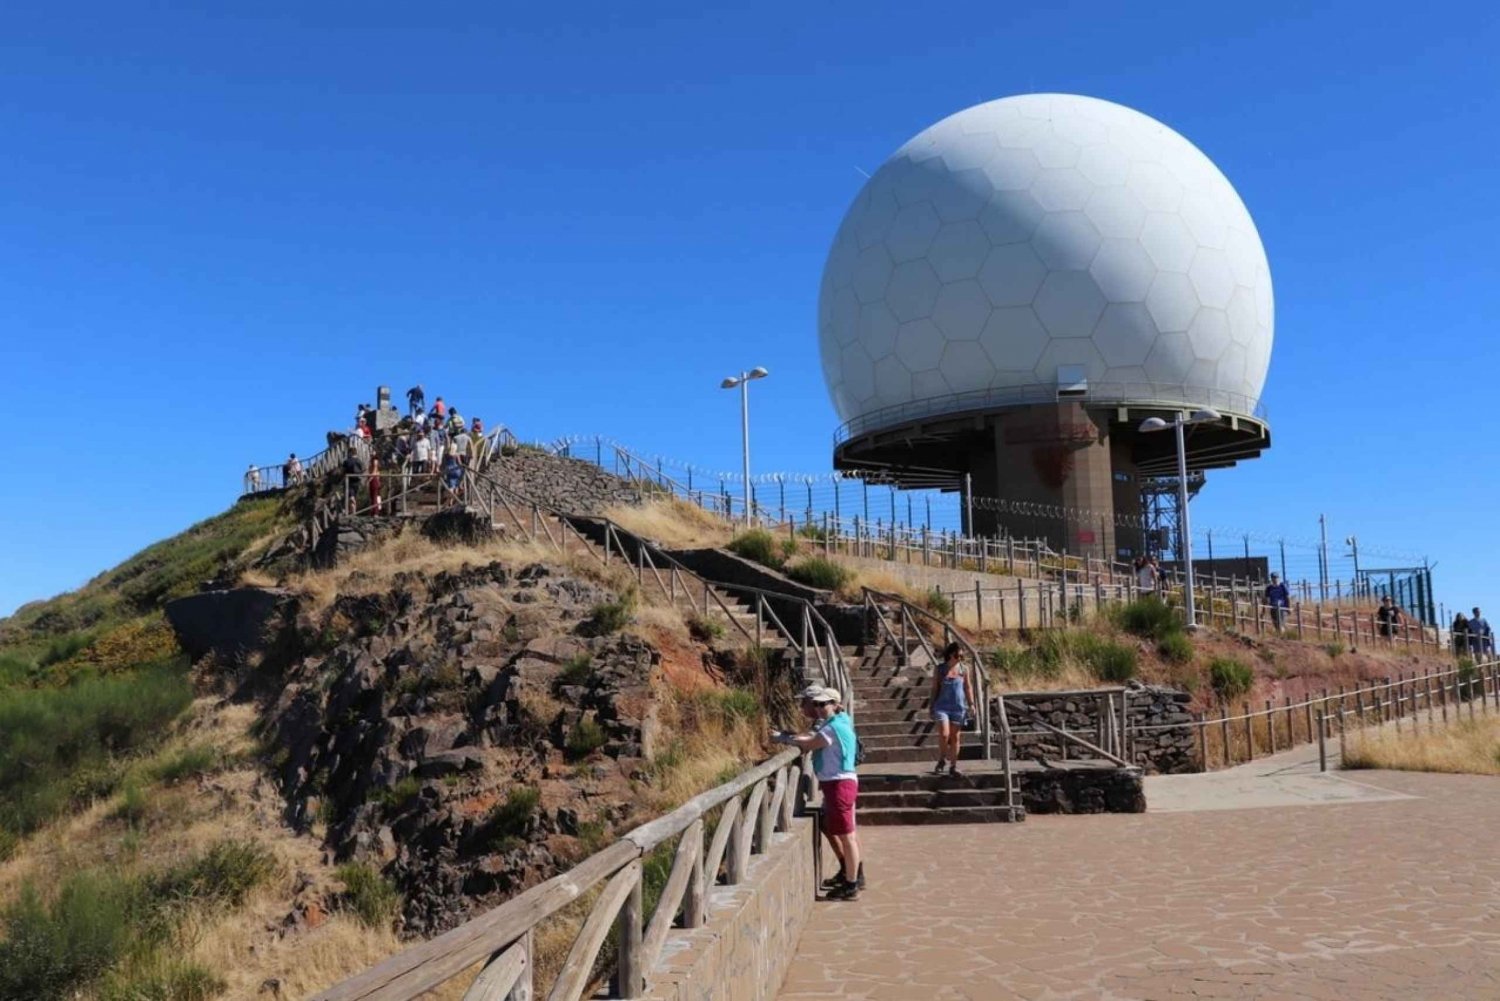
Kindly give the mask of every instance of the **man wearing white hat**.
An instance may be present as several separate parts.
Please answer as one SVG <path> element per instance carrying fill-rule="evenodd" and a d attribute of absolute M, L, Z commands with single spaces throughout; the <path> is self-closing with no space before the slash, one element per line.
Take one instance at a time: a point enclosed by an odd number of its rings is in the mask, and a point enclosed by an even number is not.
<path fill-rule="evenodd" d="M 855 826 L 855 810 L 858 792 L 856 765 L 858 742 L 851 716 L 841 708 L 842 695 L 837 689 L 811 685 L 799 694 L 801 711 L 813 724 L 811 730 L 796 734 L 773 730 L 772 741 L 812 752 L 814 769 L 818 779 L 823 801 L 821 816 L 822 828 L 841 863 L 841 872 L 827 884 L 827 899 L 856 900 L 863 883 L 862 861 Z"/>

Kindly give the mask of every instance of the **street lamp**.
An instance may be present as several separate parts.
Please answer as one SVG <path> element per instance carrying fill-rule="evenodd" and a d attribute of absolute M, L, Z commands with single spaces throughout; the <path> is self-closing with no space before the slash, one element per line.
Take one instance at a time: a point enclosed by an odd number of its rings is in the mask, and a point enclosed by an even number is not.
<path fill-rule="evenodd" d="M 1189 417 L 1178 411 L 1171 423 L 1159 417 L 1147 418 L 1139 427 L 1140 432 L 1155 432 L 1173 428 L 1175 432 L 1179 487 L 1179 522 L 1178 526 L 1180 558 L 1184 569 L 1184 598 L 1186 625 L 1189 630 L 1197 629 L 1194 590 L 1194 580 L 1189 522 L 1186 453 L 1184 428 L 1190 425 L 1216 422 L 1222 419 L 1218 412 L 1208 407 L 1194 411 Z"/>
<path fill-rule="evenodd" d="M 737 377 L 726 377 L 721 384 L 721 388 L 726 389 L 740 388 L 742 408 L 742 439 L 745 519 L 747 527 L 752 523 L 752 514 L 750 474 L 748 399 L 748 381 L 765 378 L 770 373 L 763 367 L 755 367 L 747 372 L 743 372 Z"/>

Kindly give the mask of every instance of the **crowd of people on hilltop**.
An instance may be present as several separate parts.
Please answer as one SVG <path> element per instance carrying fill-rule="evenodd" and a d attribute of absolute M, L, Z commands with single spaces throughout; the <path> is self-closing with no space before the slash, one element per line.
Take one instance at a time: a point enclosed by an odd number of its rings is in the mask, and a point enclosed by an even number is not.
<path fill-rule="evenodd" d="M 466 420 L 457 407 L 437 396 L 429 410 L 423 387 L 419 384 L 406 391 L 407 412 L 393 423 L 377 421 L 377 410 L 364 403 L 357 404 L 352 430 L 328 433 L 330 448 L 343 441 L 349 444 L 339 470 L 344 476 L 344 506 L 350 513 L 359 510 L 362 495 L 366 500 L 365 509 L 374 514 L 384 513 L 382 473 L 438 481 L 441 503 L 458 494 L 466 470 L 485 463 L 492 445 L 485 433 L 483 421 L 478 416 Z M 304 482 L 310 474 L 294 451 L 282 465 L 282 482 L 288 487 Z M 245 491 L 252 494 L 262 488 L 261 472 L 252 464 L 245 476 Z"/>
<path fill-rule="evenodd" d="M 1492 656 L 1495 652 L 1494 635 L 1489 623 L 1483 616 L 1480 607 L 1473 607 L 1471 617 L 1466 617 L 1461 611 L 1457 612 L 1450 628 L 1451 640 L 1455 654 L 1475 657 Z"/>

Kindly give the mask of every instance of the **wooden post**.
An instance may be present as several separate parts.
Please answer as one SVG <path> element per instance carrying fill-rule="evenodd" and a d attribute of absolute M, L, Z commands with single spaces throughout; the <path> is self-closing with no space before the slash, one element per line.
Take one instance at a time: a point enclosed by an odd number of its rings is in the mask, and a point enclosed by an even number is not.
<path fill-rule="evenodd" d="M 1294 718 L 1291 706 L 1291 700 L 1289 695 L 1284 695 L 1283 699 L 1285 716 L 1287 721 L 1287 748 L 1295 746 Z"/>
<path fill-rule="evenodd" d="M 1230 749 L 1230 731 L 1227 713 L 1227 706 L 1224 702 L 1220 704 L 1220 716 L 1221 739 L 1223 747 L 1224 764 L 1227 769 L 1232 763 L 1232 757 Z"/>
<path fill-rule="evenodd" d="M 974 590 L 976 605 L 976 615 L 977 629 L 983 631 L 982 591 L 980 582 L 977 578 L 974 583 Z"/>
<path fill-rule="evenodd" d="M 1297 635 L 1299 640 L 1305 639 L 1301 603 L 1299 602 L 1295 610 Z"/>
<path fill-rule="evenodd" d="M 1244 721 L 1244 727 L 1247 744 L 1247 761 L 1254 761 L 1252 721 L 1250 703 L 1244 701 L 1243 705 Z"/>
<path fill-rule="evenodd" d="M 1448 703 L 1446 679 L 1446 674 L 1439 674 L 1437 679 L 1438 683 L 1438 693 L 1440 702 L 1442 719 L 1445 726 L 1448 724 Z"/>
<path fill-rule="evenodd" d="M 1311 692 L 1304 692 L 1304 704 L 1306 724 L 1306 728 L 1309 734 L 1309 739 L 1311 739 L 1314 712 L 1312 706 L 1313 697 Z M 1326 703 L 1327 695 L 1325 688 L 1324 693 L 1324 700 L 1319 709 L 1319 713 L 1326 713 L 1327 709 Z"/>
<path fill-rule="evenodd" d="M 1199 712 L 1197 716 L 1201 770 L 1205 772 L 1209 771 L 1206 731 L 1207 727 L 1206 713 Z"/>
<path fill-rule="evenodd" d="M 1275 723 L 1274 700 L 1269 698 L 1265 700 L 1268 729 L 1268 737 L 1270 753 L 1274 755 L 1276 752 L 1276 738 Z"/>
<path fill-rule="evenodd" d="M 1324 713 L 1319 712 L 1317 717 L 1318 721 L 1318 726 L 1317 739 L 1319 751 L 1319 756 L 1320 772 L 1327 772 L 1326 735 L 1325 717 Z"/>
<path fill-rule="evenodd" d="M 704 825 L 701 817 L 691 824 L 681 837 L 695 839 L 698 844 L 683 901 L 683 925 L 687 928 L 701 927 L 707 923 L 707 908 L 706 903 L 707 885 L 704 864 L 704 851 L 703 847 Z M 788 799 L 792 798 L 789 790 Z"/>
<path fill-rule="evenodd" d="M 643 878 L 638 864 L 631 888 L 617 918 L 618 956 L 616 976 L 616 997 L 623 999 L 641 998 L 645 990 L 645 975 L 643 951 Z"/>

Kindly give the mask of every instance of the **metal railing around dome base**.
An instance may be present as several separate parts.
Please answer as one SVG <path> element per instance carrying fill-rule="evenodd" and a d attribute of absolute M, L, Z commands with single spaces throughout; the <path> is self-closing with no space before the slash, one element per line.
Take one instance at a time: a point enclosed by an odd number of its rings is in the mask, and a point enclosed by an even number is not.
<path fill-rule="evenodd" d="M 1041 404 L 1062 399 L 1096 405 L 1126 405 L 1149 408 L 1179 408 L 1210 407 L 1233 414 L 1267 421 L 1267 413 L 1258 400 L 1244 395 L 1221 390 L 1177 384 L 1143 383 L 1091 383 L 1083 392 L 1060 397 L 1055 386 L 1036 385 L 993 388 L 931 398 L 879 409 L 849 420 L 836 430 L 833 440 L 836 446 L 861 435 L 932 416 L 948 416 L 1014 406 Z"/>

